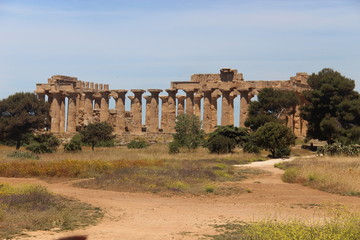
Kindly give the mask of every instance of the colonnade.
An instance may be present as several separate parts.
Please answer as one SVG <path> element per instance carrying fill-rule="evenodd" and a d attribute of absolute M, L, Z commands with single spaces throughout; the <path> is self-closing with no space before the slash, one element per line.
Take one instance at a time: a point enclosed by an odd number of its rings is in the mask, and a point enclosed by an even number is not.
<path fill-rule="evenodd" d="M 309 87 L 306 83 L 308 74 L 300 73 L 286 81 L 243 81 L 243 75 L 232 69 L 221 69 L 221 74 L 194 74 L 190 82 L 172 82 L 171 88 L 165 90 L 159 89 L 152 89 L 110 90 L 108 84 L 99 84 L 80 81 L 76 78 L 58 75 L 50 77 L 47 84 L 37 84 L 36 92 L 40 98 L 45 99 L 50 103 L 51 133 L 77 132 L 75 128 L 96 122 L 107 122 L 114 127 L 115 133 L 120 134 L 124 133 L 139 134 L 144 132 L 153 133 L 163 132 L 172 134 L 175 130 L 176 116 L 182 114 L 192 114 L 199 117 L 202 121 L 202 127 L 206 133 L 212 132 L 218 124 L 218 116 L 221 116 L 221 125 L 235 125 L 234 120 L 234 101 L 238 96 L 240 101 L 239 112 L 239 126 L 243 127 L 248 115 L 248 106 L 251 98 L 264 88 L 273 87 L 278 89 L 291 90 L 298 93 L 302 97 L 301 92 Z M 305 135 L 307 123 L 300 118 L 298 105 L 294 112 L 286 117 L 288 126 L 293 129 L 296 135 Z M 112 97 L 115 102 L 115 109 L 109 109 L 109 101 Z M 218 101 L 221 96 L 221 113 L 218 114 Z M 128 100 L 130 104 L 130 111 L 126 110 Z M 180 90 L 184 92 L 184 95 L 178 94 Z M 300 104 L 304 104 L 303 97 Z M 143 114 L 143 103 L 145 110 Z"/>

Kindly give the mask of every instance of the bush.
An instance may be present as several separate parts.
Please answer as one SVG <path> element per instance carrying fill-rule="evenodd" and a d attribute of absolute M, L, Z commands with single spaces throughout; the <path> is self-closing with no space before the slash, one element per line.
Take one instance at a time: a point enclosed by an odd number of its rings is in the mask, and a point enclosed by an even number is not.
<path fill-rule="evenodd" d="M 243 151 L 247 153 L 256 153 L 256 154 L 260 153 L 260 149 L 254 142 L 250 141 L 246 143 L 245 143 L 243 147 Z"/>
<path fill-rule="evenodd" d="M 78 134 L 77 134 L 73 136 L 69 143 L 64 145 L 64 151 L 67 152 L 75 152 L 82 151 L 81 142 L 81 136 Z"/>
<path fill-rule="evenodd" d="M 174 136 L 174 140 L 178 143 L 180 147 L 185 147 L 189 149 L 187 150 L 192 150 L 197 148 L 202 145 L 202 144 L 204 140 L 204 133 L 202 129 L 201 131 L 201 124 L 200 120 L 197 116 L 193 115 L 188 115 L 182 114 L 177 117 L 176 125 L 175 127 L 176 133 Z"/>
<path fill-rule="evenodd" d="M 80 129 L 79 130 L 81 137 L 83 143 L 90 144 L 92 148 L 93 151 L 95 147 L 95 146 L 101 142 L 107 142 L 113 140 L 115 136 L 112 135 L 113 130 L 112 126 L 105 122 L 101 122 L 99 123 L 92 123 Z"/>
<path fill-rule="evenodd" d="M 270 122 L 272 123 L 267 123 L 263 126 L 258 129 L 253 135 L 253 140 L 255 144 L 264 149 L 270 151 L 272 157 L 282 157 L 290 155 L 290 145 L 295 144 L 295 136 L 291 130 L 287 127 L 281 124 Z"/>
<path fill-rule="evenodd" d="M 318 146 L 317 154 L 320 155 L 331 155 L 329 156 L 336 155 L 355 156 L 359 156 L 360 154 L 360 146 L 354 145 L 344 145 L 339 143 L 336 143 L 327 145 L 319 147 Z"/>
<path fill-rule="evenodd" d="M 180 152 L 180 148 L 179 144 L 175 141 L 173 141 L 168 144 L 169 150 L 169 154 L 176 154 Z"/>
<path fill-rule="evenodd" d="M 51 153 L 55 152 L 60 144 L 60 140 L 53 135 L 51 134 L 42 134 L 40 135 L 34 135 L 30 143 L 26 148 L 28 150 L 38 154 L 47 153 Z"/>
<path fill-rule="evenodd" d="M 10 158 L 14 158 L 25 159 L 23 158 L 30 159 L 35 159 L 35 160 L 39 159 L 39 156 L 36 155 L 30 152 L 15 151 L 11 153 L 6 156 Z"/>
<path fill-rule="evenodd" d="M 235 140 L 228 137 L 226 137 L 222 135 L 214 135 L 214 136 L 209 138 L 207 143 L 207 147 L 211 153 L 223 154 L 224 153 L 231 153 L 236 146 L 236 144 Z"/>
<path fill-rule="evenodd" d="M 137 140 L 133 140 L 129 143 L 127 145 L 128 148 L 133 149 L 139 149 L 148 147 L 149 145 L 145 140 L 139 139 Z"/>
<path fill-rule="evenodd" d="M 206 143 L 206 147 L 208 148 L 211 153 L 232 153 L 236 146 L 243 146 L 249 139 L 249 134 L 247 129 L 243 128 L 234 127 L 233 125 L 229 125 L 227 126 L 218 126 L 216 130 L 213 133 L 209 134 L 209 137 Z"/>

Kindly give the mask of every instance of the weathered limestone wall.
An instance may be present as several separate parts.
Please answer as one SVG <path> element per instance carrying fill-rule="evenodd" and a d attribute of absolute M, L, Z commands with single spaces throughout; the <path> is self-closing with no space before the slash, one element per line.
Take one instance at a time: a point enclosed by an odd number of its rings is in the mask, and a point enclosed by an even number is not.
<path fill-rule="evenodd" d="M 107 122 L 113 126 L 116 134 L 124 136 L 130 134 L 136 135 L 151 134 L 166 134 L 174 132 L 176 116 L 182 114 L 193 114 L 202 119 L 202 126 L 205 132 L 212 132 L 219 123 L 217 103 L 221 100 L 221 125 L 234 125 L 234 100 L 238 95 L 240 99 L 240 116 L 239 125 L 243 127 L 248 115 L 248 106 L 251 98 L 259 93 L 264 88 L 271 88 L 294 91 L 300 96 L 301 102 L 292 112 L 284 116 L 287 126 L 291 128 L 297 136 L 302 136 L 306 135 L 307 123 L 300 117 L 299 106 L 306 104 L 301 92 L 310 88 L 307 84 L 308 75 L 304 73 L 298 73 L 286 81 L 245 81 L 242 74 L 233 69 L 225 68 L 220 70 L 220 74 L 195 74 L 191 76 L 191 81 L 171 82 L 171 89 L 166 89 L 164 94 L 162 89 L 132 89 L 127 97 L 128 90 L 110 90 L 109 85 L 80 81 L 74 77 L 55 75 L 48 79 L 48 83 L 36 85 L 36 92 L 40 98 L 45 99 L 46 94 L 50 103 L 51 133 L 75 133 L 77 127 L 96 122 Z M 109 109 L 109 98 L 115 99 L 115 109 Z M 131 106 L 130 112 L 125 110 L 125 102 L 130 100 Z M 146 104 L 146 113 L 142 112 L 142 103 Z M 186 95 L 177 95 L 178 90 L 184 91 Z M 143 124 L 143 113 L 146 117 Z"/>

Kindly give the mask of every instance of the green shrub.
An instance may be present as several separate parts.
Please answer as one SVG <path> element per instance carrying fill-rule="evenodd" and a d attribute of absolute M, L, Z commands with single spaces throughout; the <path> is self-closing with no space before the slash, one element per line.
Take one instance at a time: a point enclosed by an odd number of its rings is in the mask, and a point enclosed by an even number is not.
<path fill-rule="evenodd" d="M 28 150 L 38 154 L 47 153 L 51 153 L 55 152 L 60 144 L 60 140 L 53 135 L 51 134 L 42 134 L 40 135 L 34 135 L 32 140 L 31 140 L 29 145 L 25 148 Z"/>
<path fill-rule="evenodd" d="M 296 183 L 298 179 L 299 174 L 299 170 L 295 168 L 288 168 L 288 170 L 287 168 L 282 176 L 282 180 L 285 182 L 290 183 Z"/>
<path fill-rule="evenodd" d="M 246 143 L 243 146 L 243 151 L 249 153 L 256 153 L 256 154 L 260 153 L 260 149 L 254 142 L 250 141 Z"/>
<path fill-rule="evenodd" d="M 127 145 L 128 148 L 133 149 L 139 149 L 148 147 L 149 145 L 146 141 L 141 139 L 136 139 L 138 140 L 133 140 L 129 143 Z"/>
<path fill-rule="evenodd" d="M 211 153 L 232 153 L 236 146 L 243 146 L 249 139 L 249 133 L 247 129 L 243 128 L 235 127 L 232 125 L 229 125 L 225 126 L 218 126 L 215 131 L 210 134 L 208 139 L 206 143 L 206 147 L 208 148 Z"/>
<path fill-rule="evenodd" d="M 320 155 L 336 155 L 355 156 L 359 156 L 360 154 L 360 146 L 354 145 L 344 145 L 339 143 L 335 143 L 333 144 L 329 144 L 324 146 L 318 147 L 317 154 Z"/>
<path fill-rule="evenodd" d="M 214 136 L 209 138 L 207 143 L 207 147 L 211 153 L 223 154 L 224 153 L 229 153 L 233 152 L 234 148 L 236 147 L 236 143 L 235 140 L 225 136 L 221 135 L 216 135 Z"/>
<path fill-rule="evenodd" d="M 176 154 L 180 152 L 180 145 L 177 143 L 179 142 L 173 141 L 169 143 L 168 146 L 169 150 L 169 154 Z"/>
<path fill-rule="evenodd" d="M 39 156 L 36 155 L 30 152 L 15 151 L 11 153 L 6 156 L 10 158 L 14 158 L 25 159 L 23 158 L 30 159 L 35 159 L 35 160 L 39 159 Z"/>
<path fill-rule="evenodd" d="M 82 150 L 81 143 L 81 136 L 78 134 L 77 134 L 73 136 L 69 143 L 64 145 L 64 151 L 67 152 L 77 152 Z"/>
<path fill-rule="evenodd" d="M 176 122 L 175 129 L 176 132 L 173 137 L 174 139 L 181 147 L 185 147 L 189 150 L 193 150 L 199 147 L 203 144 L 204 138 L 204 133 L 202 129 L 201 128 L 201 122 L 199 118 L 197 116 L 193 115 L 189 115 L 181 114 L 176 118 Z"/>
<path fill-rule="evenodd" d="M 49 153 L 53 153 L 53 149 L 49 148 L 47 144 L 45 143 L 40 143 L 34 142 L 30 144 L 25 148 L 28 150 L 34 153 L 38 154 Z"/>
<path fill-rule="evenodd" d="M 64 151 L 67 152 L 77 152 L 82 150 L 81 143 L 77 142 L 71 142 L 69 143 L 64 145 Z"/>

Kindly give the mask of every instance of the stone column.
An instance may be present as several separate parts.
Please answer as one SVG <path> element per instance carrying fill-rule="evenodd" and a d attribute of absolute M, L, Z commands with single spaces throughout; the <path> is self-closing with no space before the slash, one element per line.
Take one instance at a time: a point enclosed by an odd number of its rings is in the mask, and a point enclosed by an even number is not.
<path fill-rule="evenodd" d="M 87 125 L 92 122 L 93 106 L 92 101 L 93 97 L 93 93 L 91 92 L 85 92 L 84 101 L 84 125 Z"/>
<path fill-rule="evenodd" d="M 211 124 L 212 119 L 211 108 L 211 97 L 212 91 L 210 90 L 203 90 L 204 97 L 203 106 L 204 110 L 203 117 L 202 125 L 203 123 L 203 129 L 205 132 L 206 133 L 210 133 L 211 131 Z"/>
<path fill-rule="evenodd" d="M 176 110 L 176 96 L 177 90 L 175 89 L 166 89 L 166 92 L 168 93 L 168 97 L 167 120 L 167 128 L 168 132 L 175 132 L 175 128 Z"/>
<path fill-rule="evenodd" d="M 145 119 L 145 123 L 147 131 L 149 131 L 150 119 L 150 115 L 151 109 L 150 111 L 151 100 L 151 96 L 147 95 L 148 96 L 144 96 L 144 98 L 146 101 L 146 108 Z"/>
<path fill-rule="evenodd" d="M 220 96 L 220 94 L 216 91 L 215 90 L 212 94 L 211 99 L 211 131 L 214 131 L 217 125 L 218 125 L 217 116 L 217 100 Z"/>
<path fill-rule="evenodd" d="M 74 133 L 76 132 L 76 126 L 77 104 L 77 98 L 78 94 L 76 93 L 69 93 L 68 96 L 68 111 L 67 132 Z"/>
<path fill-rule="evenodd" d="M 107 121 L 109 118 L 109 92 L 102 92 L 101 94 L 102 98 L 101 96 L 100 113 L 100 122 L 107 122 Z"/>
<path fill-rule="evenodd" d="M 94 102 L 94 110 L 100 110 L 101 106 L 100 108 L 101 104 L 101 98 L 102 98 L 101 94 L 97 92 L 97 94 L 96 92 L 93 96 Z"/>
<path fill-rule="evenodd" d="M 221 125 L 230 125 L 230 116 L 231 118 L 230 109 L 230 90 L 221 90 L 222 94 L 222 112 Z"/>
<path fill-rule="evenodd" d="M 133 121 L 133 132 L 136 133 L 141 133 L 142 131 L 142 94 L 146 91 L 139 89 L 133 89 L 131 90 L 134 94 L 134 98 L 131 109 L 132 109 Z"/>
<path fill-rule="evenodd" d="M 249 91 L 240 91 L 240 97 L 241 95 L 240 104 L 240 122 L 239 126 L 241 127 L 245 127 L 245 122 L 248 117 L 248 107 L 250 100 Z"/>
<path fill-rule="evenodd" d="M 163 91 L 160 89 L 148 89 L 148 90 L 151 94 L 150 113 L 150 119 L 149 132 L 155 133 L 159 131 L 159 110 L 158 106 L 159 100 L 159 93 Z"/>
<path fill-rule="evenodd" d="M 121 133 L 125 132 L 126 123 L 125 122 L 125 96 L 127 92 L 127 90 L 116 90 L 110 95 L 115 99 L 116 119 L 116 123 L 115 132 L 121 134 Z"/>
<path fill-rule="evenodd" d="M 60 94 L 58 93 L 51 93 L 50 98 L 51 102 L 50 103 L 50 108 L 51 126 L 51 132 L 54 133 L 58 133 L 60 129 Z"/>
<path fill-rule="evenodd" d="M 229 113 L 229 125 L 234 125 L 234 100 L 237 96 L 236 94 L 232 94 L 231 92 L 230 97 Z"/>
<path fill-rule="evenodd" d="M 178 95 L 177 97 L 178 101 L 178 109 L 177 116 L 178 116 L 182 114 L 184 114 L 184 107 L 185 99 L 186 97 L 182 95 Z"/>
<path fill-rule="evenodd" d="M 194 108 L 193 110 L 194 106 L 194 90 L 188 90 L 184 91 L 186 92 L 186 114 L 193 114 Z"/>
<path fill-rule="evenodd" d="M 200 120 L 201 118 L 201 103 L 202 95 L 200 94 L 196 94 L 194 97 L 194 115 L 198 117 Z"/>
<path fill-rule="evenodd" d="M 169 97 L 167 96 L 160 96 L 161 101 L 162 101 L 161 118 L 161 128 L 163 131 L 164 132 L 168 132 L 168 121 L 167 123 L 168 117 L 168 101 Z"/>
<path fill-rule="evenodd" d="M 61 94 L 60 97 L 60 121 L 59 132 L 61 133 L 65 132 L 65 120 L 66 122 L 65 115 L 65 107 L 66 109 L 65 102 L 65 96 Z"/>

